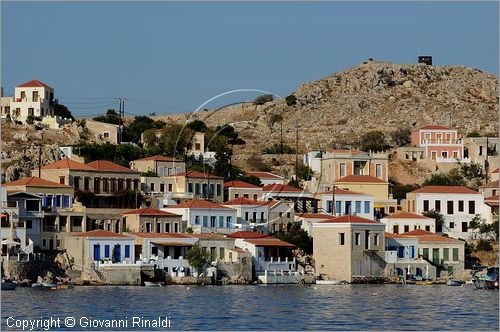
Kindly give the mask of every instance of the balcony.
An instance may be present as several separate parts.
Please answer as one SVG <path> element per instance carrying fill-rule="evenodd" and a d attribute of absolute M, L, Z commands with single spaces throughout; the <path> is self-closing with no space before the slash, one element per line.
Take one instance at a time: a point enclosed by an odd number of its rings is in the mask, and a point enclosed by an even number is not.
<path fill-rule="evenodd" d="M 265 225 L 267 225 L 268 221 L 267 219 L 250 219 L 246 221 L 252 226 Z"/>
<path fill-rule="evenodd" d="M 73 226 L 72 224 L 71 228 L 71 232 L 82 232 L 82 227 L 80 226 Z"/>
<path fill-rule="evenodd" d="M 434 160 L 438 163 L 459 163 L 457 162 L 464 163 L 471 163 L 471 162 L 470 158 L 462 158 L 444 157 L 438 157 Z"/>
<path fill-rule="evenodd" d="M 459 141 L 458 140 L 450 139 L 424 139 L 420 141 L 420 145 L 461 145 Z"/>
<path fill-rule="evenodd" d="M 47 232 L 55 232 L 57 231 L 57 227 L 54 225 L 44 225 L 42 229 L 42 231 Z"/>

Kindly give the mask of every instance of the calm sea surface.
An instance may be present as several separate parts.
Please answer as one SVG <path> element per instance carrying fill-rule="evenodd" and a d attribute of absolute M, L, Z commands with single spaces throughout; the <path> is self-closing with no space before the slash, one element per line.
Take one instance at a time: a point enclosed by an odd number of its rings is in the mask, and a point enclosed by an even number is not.
<path fill-rule="evenodd" d="M 499 330 L 499 291 L 475 290 L 470 284 L 465 287 L 452 287 L 441 285 L 355 285 L 333 286 L 325 285 L 295 286 L 170 286 L 159 288 L 133 287 L 78 287 L 67 290 L 42 290 L 27 288 L 19 288 L 14 291 L 2 291 L 1 296 L 2 330 L 8 329 L 7 318 L 22 319 L 61 318 L 60 330 L 87 330 L 78 323 L 83 319 L 83 324 L 91 319 L 95 323 L 107 319 L 120 319 L 127 322 L 127 328 L 115 328 L 115 330 L 133 329 L 137 330 L 142 328 L 132 326 L 134 316 L 152 319 L 170 317 L 170 330 L 256 330 L 292 330 L 319 329 L 342 330 Z M 75 328 L 68 328 L 63 322 L 66 317 L 75 317 Z M 111 330 L 107 328 L 94 328 L 94 330 Z"/>

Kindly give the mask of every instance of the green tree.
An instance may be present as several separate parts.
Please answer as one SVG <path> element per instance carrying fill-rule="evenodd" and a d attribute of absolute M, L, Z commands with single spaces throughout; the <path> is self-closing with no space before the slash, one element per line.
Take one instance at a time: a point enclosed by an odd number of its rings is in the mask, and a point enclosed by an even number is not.
<path fill-rule="evenodd" d="M 411 141 L 411 130 L 407 128 L 401 128 L 391 133 L 391 138 L 394 143 L 398 146 L 400 147 L 408 145 Z"/>
<path fill-rule="evenodd" d="M 196 132 L 205 132 L 209 129 L 208 128 L 204 122 L 198 119 L 195 120 L 190 122 L 186 125 L 189 129 L 190 129 Z"/>
<path fill-rule="evenodd" d="M 424 216 L 435 219 L 435 225 L 436 233 L 443 233 L 444 217 L 439 211 L 431 210 L 423 213 Z"/>
<path fill-rule="evenodd" d="M 484 174 L 483 167 L 479 164 L 475 163 L 471 163 L 469 164 L 460 164 L 460 168 L 461 174 L 464 177 L 469 180 L 479 179 L 483 179 L 484 178 Z"/>
<path fill-rule="evenodd" d="M 207 251 L 203 250 L 198 244 L 196 244 L 188 251 L 185 258 L 186 258 L 191 266 L 197 270 L 198 274 L 201 274 L 203 269 L 204 265 L 208 263 L 210 257 Z"/>
<path fill-rule="evenodd" d="M 297 168 L 297 175 L 299 179 L 302 179 L 308 181 L 310 180 L 313 174 L 313 171 L 306 165 L 299 165 Z"/>
<path fill-rule="evenodd" d="M 493 247 L 490 241 L 484 239 L 480 239 L 476 245 L 475 247 L 476 251 L 492 251 L 493 249 Z"/>
<path fill-rule="evenodd" d="M 161 121 L 156 121 L 146 116 L 136 116 L 131 124 L 125 127 L 123 133 L 123 141 L 133 142 L 137 144 L 140 143 L 142 133 L 149 129 L 160 129 L 165 126 L 165 122 Z"/>
<path fill-rule="evenodd" d="M 256 99 L 254 100 L 254 104 L 257 105 L 262 105 L 268 102 L 270 102 L 274 99 L 272 94 L 266 94 L 256 97 Z"/>
<path fill-rule="evenodd" d="M 455 168 L 451 170 L 447 173 L 442 173 L 434 174 L 428 179 L 424 181 L 423 186 L 465 186 L 466 184 L 464 179 L 459 170 Z"/>
<path fill-rule="evenodd" d="M 285 99 L 287 106 L 291 106 L 296 105 L 297 101 L 296 96 L 293 94 L 289 94 L 291 95 L 288 95 Z"/>
<path fill-rule="evenodd" d="M 258 186 L 262 186 L 262 184 L 259 178 L 255 176 L 251 175 L 250 176 L 242 175 L 236 179 L 250 184 L 252 184 Z"/>
<path fill-rule="evenodd" d="M 26 119 L 26 123 L 30 125 L 34 124 L 35 117 L 33 115 L 29 115 Z"/>
<path fill-rule="evenodd" d="M 291 179 L 287 184 L 289 186 L 302 189 L 299 182 L 295 179 Z"/>
<path fill-rule="evenodd" d="M 480 135 L 479 131 L 475 130 L 472 131 L 467 133 L 466 137 L 481 137 L 481 133 Z"/>
<path fill-rule="evenodd" d="M 295 149 L 287 144 L 276 143 L 271 146 L 263 149 L 262 153 L 265 154 L 292 154 L 296 153 Z"/>
<path fill-rule="evenodd" d="M 93 120 L 101 122 L 103 122 L 118 125 L 122 122 L 121 121 L 119 114 L 113 109 L 108 109 L 105 115 L 98 116 L 93 118 Z"/>
<path fill-rule="evenodd" d="M 289 232 L 282 231 L 276 232 L 273 236 L 283 241 L 296 245 L 299 249 L 303 250 L 307 254 L 312 254 L 313 245 L 313 241 L 306 231 L 297 226 L 293 226 Z"/>
<path fill-rule="evenodd" d="M 72 114 L 68 108 L 65 105 L 61 104 L 55 104 L 54 107 L 54 114 L 55 116 L 59 116 L 63 118 L 68 118 L 72 120 L 73 121 L 75 120 Z"/>
<path fill-rule="evenodd" d="M 283 121 L 283 116 L 280 114 L 274 114 L 270 117 L 269 124 L 269 128 L 272 129 L 276 123 L 279 123 Z"/>
<path fill-rule="evenodd" d="M 361 150 L 366 151 L 371 151 L 375 152 L 384 151 L 391 147 L 387 144 L 384 133 L 380 131 L 370 131 L 361 136 L 360 145 Z"/>
<path fill-rule="evenodd" d="M 402 184 L 394 180 L 392 188 L 393 198 L 398 200 L 406 198 L 406 194 L 419 188 L 420 186 L 417 184 Z"/>

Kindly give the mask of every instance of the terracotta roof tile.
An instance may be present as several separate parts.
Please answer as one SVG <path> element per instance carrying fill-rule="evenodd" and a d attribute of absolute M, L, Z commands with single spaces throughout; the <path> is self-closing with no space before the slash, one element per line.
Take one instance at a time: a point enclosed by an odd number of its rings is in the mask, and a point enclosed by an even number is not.
<path fill-rule="evenodd" d="M 364 218 L 357 216 L 349 215 L 345 215 L 336 218 L 332 218 L 322 221 L 319 222 L 322 223 L 358 223 L 375 224 L 379 224 L 383 225 L 380 222 Z"/>
<path fill-rule="evenodd" d="M 258 178 L 267 179 L 282 179 L 284 178 L 280 176 L 269 172 L 247 172 L 248 177 L 249 176 L 253 176 Z"/>
<path fill-rule="evenodd" d="M 232 210 L 231 208 L 209 201 L 197 199 L 192 199 L 194 200 L 187 201 L 183 203 L 175 205 L 171 205 L 167 207 L 169 208 L 186 208 L 207 209 L 227 209 Z"/>
<path fill-rule="evenodd" d="M 263 191 L 268 192 L 303 192 L 303 189 L 297 188 L 291 186 L 279 184 L 270 184 L 263 187 Z"/>
<path fill-rule="evenodd" d="M 321 214 L 315 213 L 317 214 L 311 213 L 300 213 L 294 215 L 301 218 L 312 219 L 324 219 L 335 218 L 334 216 L 326 214 Z"/>
<path fill-rule="evenodd" d="M 489 205 L 490 206 L 499 206 L 499 195 L 495 195 L 484 199 L 485 203 Z"/>
<path fill-rule="evenodd" d="M 499 168 L 497 168 L 491 173 L 499 173 Z"/>
<path fill-rule="evenodd" d="M 85 165 L 95 170 L 101 171 L 118 172 L 138 173 L 140 173 L 136 171 L 131 169 L 106 160 L 98 160 L 91 162 Z"/>
<path fill-rule="evenodd" d="M 185 161 L 175 158 L 176 157 L 171 157 L 159 155 L 154 155 L 156 156 L 151 156 L 134 160 L 132 161 L 150 161 L 148 160 L 155 161 L 165 161 L 182 162 L 182 163 Z"/>
<path fill-rule="evenodd" d="M 415 214 L 416 213 L 404 212 L 400 212 L 395 214 L 393 214 L 385 217 L 382 219 L 434 219 L 432 218 L 421 215 Z"/>
<path fill-rule="evenodd" d="M 432 130 L 451 130 L 456 129 L 451 127 L 446 126 L 436 125 L 425 125 L 419 128 L 414 129 L 413 131 L 425 129 Z"/>
<path fill-rule="evenodd" d="M 413 191 L 410 193 L 439 193 L 460 194 L 478 194 L 478 192 L 461 186 L 426 186 L 421 188 L 420 188 Z"/>
<path fill-rule="evenodd" d="M 266 235 L 258 232 L 252 231 L 238 231 L 233 233 L 227 234 L 228 239 L 229 238 L 237 238 L 246 239 L 265 238 L 272 238 L 268 235 Z"/>
<path fill-rule="evenodd" d="M 420 229 L 418 229 L 405 233 L 399 234 L 399 237 L 415 237 L 419 238 L 419 241 L 428 242 L 454 242 L 459 243 L 463 241 L 447 237 L 442 236 L 438 234 Z"/>
<path fill-rule="evenodd" d="M 38 80 L 31 80 L 29 81 L 24 83 L 17 86 L 18 87 L 42 87 L 51 88 L 50 86 Z"/>
<path fill-rule="evenodd" d="M 125 215 L 131 214 L 129 215 L 139 215 L 158 216 L 181 216 L 170 212 L 160 210 L 149 207 L 146 208 L 132 210 L 121 213 Z"/>
<path fill-rule="evenodd" d="M 268 238 L 261 238 L 245 239 L 244 241 L 254 245 L 256 246 L 267 247 L 282 247 L 295 248 L 296 246 L 287 242 L 277 239 L 270 237 Z"/>
<path fill-rule="evenodd" d="M 116 233 L 104 230 L 93 230 L 91 231 L 74 234 L 73 236 L 78 237 L 94 237 L 113 238 L 128 238 L 132 239 L 132 238 L 126 235 Z"/>
<path fill-rule="evenodd" d="M 179 173 L 174 175 L 168 176 L 166 177 L 178 177 L 197 178 L 201 178 L 205 179 L 209 178 L 212 179 L 221 179 L 223 178 L 212 174 L 200 172 L 199 171 L 187 170 L 187 171 Z"/>
<path fill-rule="evenodd" d="M 369 196 L 368 194 L 357 192 L 349 190 L 336 188 L 335 191 L 335 195 L 362 195 Z M 316 195 L 320 195 L 327 194 L 333 195 L 333 190 L 329 190 L 331 191 L 320 192 L 316 193 Z"/>
<path fill-rule="evenodd" d="M 200 233 L 198 234 L 194 234 L 193 236 L 200 239 L 225 239 L 226 237 L 225 235 L 217 233 Z"/>
<path fill-rule="evenodd" d="M 193 238 L 193 236 L 187 235 L 188 234 L 174 233 L 147 233 L 133 232 L 129 234 L 131 235 L 143 238 Z"/>
<path fill-rule="evenodd" d="M 224 183 L 224 188 L 230 188 L 228 187 L 239 188 L 255 188 L 260 189 L 261 187 L 245 182 L 235 180 L 237 181 L 232 181 Z"/>
<path fill-rule="evenodd" d="M 60 160 L 43 166 L 42 165 L 41 169 L 61 169 L 80 170 L 94 170 L 94 169 L 82 163 L 72 160 L 68 158 L 64 158 Z"/>
<path fill-rule="evenodd" d="M 239 197 L 234 199 L 223 203 L 223 205 L 247 205 L 260 206 L 267 205 L 267 202 L 263 201 L 259 201 L 253 200 L 243 197 Z"/>
<path fill-rule="evenodd" d="M 336 183 L 348 182 L 367 183 L 388 183 L 384 181 L 375 177 L 368 175 L 348 175 L 337 180 Z"/>
<path fill-rule="evenodd" d="M 63 188 L 72 188 L 72 187 L 54 182 L 43 179 L 36 177 L 26 177 L 28 178 L 24 178 L 14 181 L 5 183 L 2 185 L 7 187 L 12 186 L 16 186 L 37 187 L 42 187 Z"/>
<path fill-rule="evenodd" d="M 480 188 L 499 188 L 499 180 L 497 180 L 489 182 L 484 185 L 480 186 Z"/>

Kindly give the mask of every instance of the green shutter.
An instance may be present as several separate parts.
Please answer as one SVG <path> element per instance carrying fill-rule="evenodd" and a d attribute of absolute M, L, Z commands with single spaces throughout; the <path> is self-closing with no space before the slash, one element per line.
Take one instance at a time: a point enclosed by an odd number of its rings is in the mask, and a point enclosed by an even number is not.
<path fill-rule="evenodd" d="M 459 249 L 457 248 L 453 248 L 453 261 L 459 261 Z"/>
<path fill-rule="evenodd" d="M 443 251 L 443 257 L 444 261 L 449 261 L 449 248 L 444 248 Z"/>

